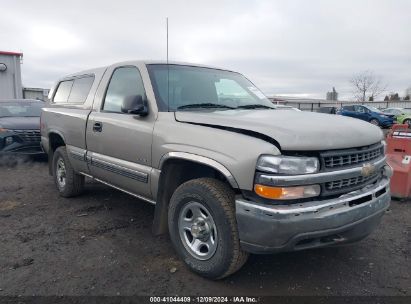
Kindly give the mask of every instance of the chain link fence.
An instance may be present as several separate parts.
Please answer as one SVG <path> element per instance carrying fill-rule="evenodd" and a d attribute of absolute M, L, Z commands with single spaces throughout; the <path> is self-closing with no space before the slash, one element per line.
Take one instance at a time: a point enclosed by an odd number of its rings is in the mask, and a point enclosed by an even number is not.
<path fill-rule="evenodd" d="M 359 104 L 372 106 L 380 109 L 391 108 L 407 108 L 411 109 L 411 101 L 389 101 L 367 102 L 357 102 L 337 101 L 332 101 L 326 102 L 328 101 L 311 102 L 291 100 L 280 100 L 273 98 L 269 98 L 275 103 L 291 106 L 300 109 L 304 111 L 317 111 L 321 107 L 333 107 L 340 108 L 344 105 L 350 105 Z"/>

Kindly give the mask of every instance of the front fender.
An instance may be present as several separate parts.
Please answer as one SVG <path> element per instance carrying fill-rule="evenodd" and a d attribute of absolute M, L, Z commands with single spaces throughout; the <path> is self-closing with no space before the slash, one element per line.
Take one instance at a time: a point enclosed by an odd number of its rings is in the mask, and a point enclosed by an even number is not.
<path fill-rule="evenodd" d="M 187 160 L 206 165 L 215 169 L 225 176 L 227 180 L 233 188 L 239 188 L 238 184 L 233 175 L 225 166 L 218 162 L 210 158 L 190 153 L 184 152 L 168 152 L 161 158 L 160 163 L 160 170 L 162 170 L 164 164 L 167 160 L 172 159 L 180 159 Z"/>
<path fill-rule="evenodd" d="M 161 170 L 161 166 L 167 158 L 172 156 L 185 157 L 192 161 L 196 161 L 211 166 L 223 174 L 231 184 L 240 189 L 245 190 L 252 190 L 254 182 L 254 174 L 258 157 L 263 154 L 277 155 L 281 153 L 277 147 L 271 143 L 254 136 L 211 127 L 179 122 L 175 121 L 173 113 L 163 113 L 161 112 L 155 126 L 153 134 L 152 163 L 153 168 Z"/>

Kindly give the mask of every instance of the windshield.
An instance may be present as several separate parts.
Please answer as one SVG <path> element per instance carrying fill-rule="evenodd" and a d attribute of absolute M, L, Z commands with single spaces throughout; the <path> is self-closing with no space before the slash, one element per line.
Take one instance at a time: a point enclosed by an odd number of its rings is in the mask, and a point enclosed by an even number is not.
<path fill-rule="evenodd" d="M 39 117 L 41 114 L 41 109 L 44 105 L 43 103 L 37 102 L 23 102 L 19 101 L 21 102 L 0 102 L 0 117 Z"/>
<path fill-rule="evenodd" d="M 178 65 L 153 64 L 147 66 L 160 111 L 198 110 L 203 109 L 221 110 L 238 109 L 257 109 L 274 108 L 271 102 L 264 95 L 264 94 L 242 75 L 234 72 L 207 68 Z"/>
<path fill-rule="evenodd" d="M 411 114 L 411 109 L 402 109 L 402 112 L 407 114 Z"/>

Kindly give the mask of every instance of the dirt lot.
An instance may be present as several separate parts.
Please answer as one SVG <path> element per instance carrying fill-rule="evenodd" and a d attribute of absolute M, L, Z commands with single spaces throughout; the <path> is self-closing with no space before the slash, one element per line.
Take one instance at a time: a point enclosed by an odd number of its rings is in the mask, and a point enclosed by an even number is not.
<path fill-rule="evenodd" d="M 46 162 L 37 161 L 18 165 L 14 168 L 0 167 L 0 295 L 189 295 L 411 295 L 411 202 L 392 202 L 392 206 L 383 219 L 383 225 L 367 239 L 353 246 L 299 252 L 267 256 L 253 255 L 243 269 L 225 280 L 214 282 L 199 277 L 188 270 L 177 258 L 167 236 L 154 237 L 150 232 L 154 207 L 127 195 L 97 183 L 89 182 L 85 195 L 72 199 L 59 198 L 52 180 L 48 175 Z"/>

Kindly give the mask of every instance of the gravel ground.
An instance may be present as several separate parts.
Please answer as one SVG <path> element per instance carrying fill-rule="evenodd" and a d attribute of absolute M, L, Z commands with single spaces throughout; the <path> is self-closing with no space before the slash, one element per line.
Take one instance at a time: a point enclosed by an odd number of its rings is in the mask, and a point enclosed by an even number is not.
<path fill-rule="evenodd" d="M 178 259 L 171 246 L 168 236 L 155 237 L 151 233 L 151 224 L 154 212 L 154 207 L 125 194 L 89 180 L 86 193 L 80 197 L 69 199 L 59 197 L 52 180 L 47 171 L 47 163 L 43 161 L 21 163 L 14 167 L 0 167 L 0 296 L 11 295 L 251 295 L 411 295 L 411 264 L 410 260 L 411 238 L 411 202 L 393 202 L 383 219 L 382 225 L 367 239 L 355 245 L 265 256 L 252 255 L 246 265 L 237 273 L 221 281 L 209 281 L 190 272 Z"/>

